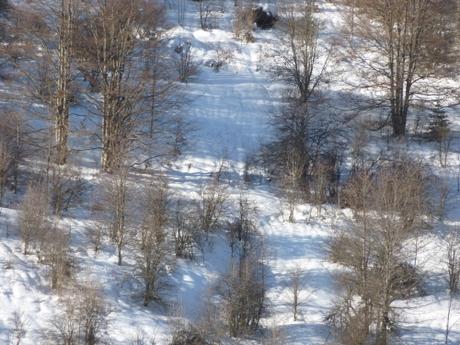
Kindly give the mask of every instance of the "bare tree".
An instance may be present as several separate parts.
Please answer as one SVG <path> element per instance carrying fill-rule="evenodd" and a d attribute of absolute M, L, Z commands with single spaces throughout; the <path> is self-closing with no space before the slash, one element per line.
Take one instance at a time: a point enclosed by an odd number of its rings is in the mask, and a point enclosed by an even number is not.
<path fill-rule="evenodd" d="M 209 30 L 213 29 L 217 27 L 217 17 L 220 12 L 222 12 L 222 4 L 220 0 L 198 0 L 198 5 L 200 24 L 201 29 L 205 30 Z"/>
<path fill-rule="evenodd" d="M 240 190 L 240 193 L 238 201 L 238 212 L 233 222 L 231 222 L 229 227 L 230 233 L 230 246 L 231 244 L 232 255 L 238 254 L 238 257 L 242 258 L 249 255 L 251 244 L 254 239 L 253 237 L 257 234 L 256 218 L 257 214 L 257 209 L 248 199 L 245 194 L 244 190 Z"/>
<path fill-rule="evenodd" d="M 76 10 L 75 5 L 78 0 L 61 0 L 58 9 L 58 34 L 59 38 L 58 43 L 57 53 L 59 69 L 58 76 L 56 83 L 56 90 L 53 97 L 53 109 L 55 114 L 56 158 L 56 163 L 63 164 L 66 162 L 68 153 L 69 120 L 70 107 L 72 96 L 72 78 L 71 67 L 74 56 L 73 49 L 74 28 L 75 22 L 74 18 Z"/>
<path fill-rule="evenodd" d="M 93 84 L 99 86 L 102 98 L 89 94 L 91 100 L 101 118 L 101 132 L 102 150 L 101 163 L 102 169 L 108 172 L 112 172 L 118 168 L 122 160 L 133 148 L 133 144 L 139 141 L 139 127 L 148 108 L 146 97 L 147 80 L 142 77 L 142 70 L 136 66 L 138 59 L 150 46 L 144 44 L 144 40 L 150 39 L 155 33 L 159 13 L 158 8 L 149 1 L 139 0 L 132 1 L 114 0 L 106 1 L 96 0 L 89 3 L 84 11 L 88 14 L 80 21 L 81 32 L 78 47 L 79 63 L 82 69 L 89 71 L 88 78 L 93 79 Z"/>
<path fill-rule="evenodd" d="M 433 1 L 417 0 L 404 1 L 392 0 L 346 0 L 338 2 L 344 3 L 347 14 L 346 34 L 349 39 L 349 55 L 355 61 L 361 80 L 356 86 L 374 90 L 376 97 L 368 107 L 380 110 L 387 118 L 384 124 L 388 122 L 391 126 L 395 137 L 405 136 L 407 119 L 410 110 L 416 101 L 428 100 L 432 99 L 433 90 L 427 91 L 428 84 L 423 82 L 431 77 L 440 75 L 448 62 L 445 57 L 450 57 L 450 48 L 454 26 L 451 18 L 454 1 L 446 0 Z"/>
<path fill-rule="evenodd" d="M 147 187 L 145 194 L 146 199 L 145 202 L 144 217 L 141 230 L 139 242 L 140 255 L 138 259 L 138 267 L 145 286 L 144 293 L 144 306 L 148 305 L 150 301 L 160 298 L 158 293 L 160 274 L 164 264 L 167 251 L 167 237 L 166 228 L 168 221 L 168 187 L 165 177 L 162 176 L 151 182 Z"/>
<path fill-rule="evenodd" d="M 295 151 L 290 151 L 286 159 L 286 169 L 283 175 L 282 180 L 282 184 L 285 196 L 286 196 L 289 212 L 288 222 L 295 223 L 295 217 L 294 213 L 296 207 L 302 199 L 302 189 L 303 185 L 302 180 L 305 175 L 305 158 Z"/>
<path fill-rule="evenodd" d="M 114 176 L 112 183 L 111 195 L 112 199 L 111 212 L 112 210 L 111 219 L 111 233 L 112 239 L 116 242 L 118 253 L 118 265 L 122 265 L 122 250 L 125 244 L 127 228 L 126 223 L 127 201 L 128 192 L 127 185 L 128 171 L 126 167 L 117 170 L 119 171 Z"/>
<path fill-rule="evenodd" d="M 23 242 L 23 252 L 25 255 L 29 254 L 30 247 L 31 245 L 38 246 L 44 242 L 46 235 L 49 230 L 49 224 L 48 220 L 49 210 L 49 203 L 48 196 L 44 187 L 40 184 L 36 185 L 29 185 L 27 192 L 21 204 L 19 217 L 18 219 L 20 236 Z"/>
<path fill-rule="evenodd" d="M 405 247 L 406 241 L 416 235 L 417 229 L 424 226 L 425 217 L 429 215 L 429 201 L 426 193 L 428 181 L 423 166 L 416 162 L 403 160 L 361 170 L 359 174 L 355 174 L 355 179 L 345 193 L 346 199 L 354 209 L 356 223 L 349 230 L 341 232 L 332 247 L 333 259 L 351 268 L 351 272 L 341 279 L 345 286 L 347 294 L 332 313 L 331 318 L 340 325 L 342 336 L 346 344 L 365 342 L 370 337 L 375 337 L 375 344 L 387 344 L 388 338 L 394 318 L 391 304 L 396 299 L 412 295 L 418 291 L 419 281 L 416 269 L 407 263 L 411 258 L 407 256 L 408 251 Z M 356 304 L 353 301 L 356 296 L 360 296 L 360 302 Z"/>
<path fill-rule="evenodd" d="M 77 14 L 79 0 L 53 0 L 51 1 L 38 1 L 31 5 L 16 7 L 16 15 L 19 20 L 17 30 L 26 42 L 28 49 L 27 54 L 34 66 L 32 70 L 27 66 L 19 66 L 27 78 L 29 87 L 32 94 L 47 106 L 50 115 L 49 120 L 52 124 L 49 132 L 55 137 L 50 139 L 54 163 L 64 164 L 68 156 L 69 118 L 71 105 L 74 95 L 72 64 L 74 57 L 75 18 Z"/>
<path fill-rule="evenodd" d="M 196 207 L 191 207 L 185 203 L 187 201 L 176 200 L 172 216 L 172 225 L 174 237 L 175 249 L 175 253 L 177 257 L 188 258 L 190 259 L 194 257 L 194 252 L 199 244 L 199 237 L 201 234 L 198 228 L 199 222 L 196 213 Z"/>
<path fill-rule="evenodd" d="M 63 230 L 56 226 L 50 231 L 49 231 L 41 253 L 41 262 L 49 267 L 49 276 L 51 289 L 56 290 L 62 290 L 71 281 L 73 264 L 69 254 L 70 233 Z"/>
<path fill-rule="evenodd" d="M 181 26 L 183 26 L 185 21 L 186 7 L 187 1 L 185 0 L 178 0 L 176 4 L 177 8 L 177 23 Z"/>
<path fill-rule="evenodd" d="M 455 233 L 451 233 L 447 240 L 447 261 L 448 283 L 450 294 L 454 294 L 458 292 L 460 280 L 460 245 L 458 237 Z"/>
<path fill-rule="evenodd" d="M 51 164 L 48 169 L 48 179 L 49 191 L 53 213 L 58 216 L 61 216 L 62 212 L 66 211 L 71 207 L 73 207 L 79 203 L 85 190 L 85 182 L 81 175 L 79 169 L 69 164 L 63 165 Z"/>
<path fill-rule="evenodd" d="M 110 313 L 110 311 L 99 288 L 93 284 L 78 286 L 73 290 L 69 291 L 69 295 L 63 297 L 63 311 L 55 315 L 50 321 L 51 329 L 46 333 L 45 338 L 47 341 L 51 341 L 56 344 L 73 345 L 73 344 L 92 345 L 104 344 L 108 337 L 106 330 L 108 322 L 107 318 Z"/>
<path fill-rule="evenodd" d="M 7 111 L 0 116 L 0 199 L 1 200 L 8 184 L 11 183 L 12 188 L 16 192 L 18 186 L 19 170 L 19 165 L 23 160 L 25 156 L 24 139 L 24 122 L 19 113 Z"/>
<path fill-rule="evenodd" d="M 26 325 L 25 318 L 24 320 L 24 315 L 18 311 L 15 311 L 12 316 L 10 320 L 12 326 L 11 329 L 12 329 L 10 337 L 11 345 L 21 345 L 23 340 L 27 334 Z"/>
<path fill-rule="evenodd" d="M 257 254 L 253 252 L 251 256 L 247 256 L 241 259 L 241 262 L 233 267 L 229 277 L 225 281 L 225 290 L 224 294 L 225 304 L 225 315 L 230 335 L 234 337 L 238 337 L 249 334 L 257 330 L 264 307 L 265 301 L 265 274 L 262 262 L 257 258 Z"/>
<path fill-rule="evenodd" d="M 433 111 L 430 121 L 428 129 L 428 137 L 436 142 L 438 151 L 439 164 L 443 167 L 447 167 L 449 153 L 452 140 L 452 135 L 450 126 L 450 122 L 447 117 L 444 110 L 437 106 Z"/>
<path fill-rule="evenodd" d="M 176 60 L 176 65 L 179 81 L 186 82 L 189 78 L 197 73 L 198 68 L 196 64 L 193 59 L 192 48 L 191 42 L 184 42 L 176 48 L 176 53 L 178 54 L 178 58 Z"/>
<path fill-rule="evenodd" d="M 303 273 L 299 267 L 297 267 L 291 272 L 290 277 L 290 289 L 292 296 L 292 306 L 293 318 L 296 322 L 299 314 L 299 307 L 301 303 L 299 299 L 302 286 L 302 273 Z"/>
<path fill-rule="evenodd" d="M 327 60 L 320 58 L 324 53 L 318 43 L 318 36 L 320 31 L 321 23 L 315 18 L 314 14 L 317 5 L 315 0 L 307 0 L 299 9 L 294 2 L 287 2 L 282 9 L 283 17 L 281 25 L 282 29 L 286 34 L 286 38 L 282 48 L 276 56 L 280 60 L 275 68 L 276 72 L 291 85 L 295 87 L 296 97 L 302 103 L 311 102 L 323 78 Z"/>
<path fill-rule="evenodd" d="M 240 3 L 235 10 L 235 17 L 233 25 L 233 30 L 237 38 L 246 42 L 254 42 L 255 40 L 253 33 L 252 33 L 255 21 L 255 16 L 253 7 L 251 5 Z"/>
<path fill-rule="evenodd" d="M 225 164 L 222 160 L 216 172 L 212 173 L 212 177 L 208 184 L 202 187 L 198 208 L 199 219 L 201 230 L 207 235 L 218 226 L 224 213 L 225 202 L 228 198 L 228 193 L 225 185 L 223 179 Z"/>

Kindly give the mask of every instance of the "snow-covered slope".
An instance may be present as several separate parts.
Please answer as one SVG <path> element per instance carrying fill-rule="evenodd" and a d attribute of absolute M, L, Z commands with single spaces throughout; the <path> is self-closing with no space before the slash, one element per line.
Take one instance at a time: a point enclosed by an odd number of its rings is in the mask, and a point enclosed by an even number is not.
<path fill-rule="evenodd" d="M 267 122 L 280 103 L 283 86 L 264 68 L 268 53 L 277 47 L 280 33 L 275 30 L 257 31 L 255 43 L 243 43 L 235 39 L 231 29 L 234 1 L 226 1 L 219 28 L 209 31 L 199 30 L 195 2 L 189 1 L 185 26 L 172 28 L 171 33 L 174 42 L 191 41 L 196 60 L 200 63 L 199 71 L 184 87 L 188 101 L 183 111 L 196 130 L 189 151 L 171 166 L 169 173 L 172 190 L 193 198 L 221 159 L 228 160 L 233 180 L 228 190 L 232 198 L 238 198 L 243 173 L 244 161 L 270 133 Z M 264 327 L 278 327 L 284 339 L 284 344 L 335 344 L 331 332 L 323 319 L 340 291 L 334 283 L 334 274 L 341 269 L 328 260 L 328 242 L 348 216 L 346 212 L 332 207 L 324 207 L 321 212 L 307 205 L 298 206 L 295 224 L 288 223 L 283 216 L 283 203 L 274 186 L 263 182 L 254 184 L 247 190 L 247 196 L 258 208 L 258 225 L 267 249 L 267 311 L 262 323 Z M 144 308 L 140 300 L 141 285 L 133 275 L 134 259 L 127 248 L 126 265 L 117 266 L 116 249 L 107 243 L 97 255 L 89 247 L 85 235 L 90 215 L 89 210 L 79 209 L 71 212 L 62 222 L 72 233 L 71 247 L 78 269 L 78 279 L 96 281 L 102 288 L 112 311 L 109 317 L 108 334 L 113 345 L 129 344 L 138 332 L 154 337 L 158 345 L 167 344 L 172 330 L 171 319 L 178 315 L 194 321 L 199 317 L 210 290 L 220 275 L 228 270 L 230 262 L 230 250 L 224 233 L 217 233 L 212 240 L 213 245 L 206 249 L 202 258 L 194 261 L 178 260 L 169 278 L 169 288 L 164 292 L 165 300 L 169 305 L 183 305 L 179 311 L 156 304 Z M 23 344 L 36 344 L 42 330 L 47 328 L 52 317 L 60 308 L 59 297 L 49 289 L 44 268 L 31 256 L 22 256 L 14 222 L 17 213 L 15 205 L 11 203 L 0 210 L 0 344 L 9 344 L 13 312 L 23 313 L 27 331 Z M 394 343 L 415 344 L 427 344 L 443 343 L 443 334 L 446 322 L 448 299 L 443 269 L 439 266 L 443 256 L 436 248 L 442 241 L 442 224 L 436 224 L 440 229 L 439 234 L 426 239 L 428 245 L 424 247 L 424 261 L 428 285 L 427 296 L 397 303 L 400 308 L 401 333 L 395 336 Z M 434 166 L 435 173 L 449 177 L 452 198 L 449 211 L 444 222 L 448 226 L 458 226 L 460 207 L 455 179 L 459 162 L 452 156 L 450 171 Z M 300 317 L 294 322 L 290 305 L 289 281 L 291 272 L 298 268 L 302 273 Z M 326 21 L 326 38 L 333 34 L 341 16 L 331 4 L 320 3 L 320 14 Z M 460 344 L 460 301 L 455 300 L 452 314 L 450 344 Z M 225 49 L 233 53 L 230 60 L 218 73 L 205 63 L 216 58 L 216 49 Z M 433 147 L 412 145 L 411 150 L 429 163 L 433 161 L 430 156 L 435 154 Z M 98 178 L 98 172 L 89 168 L 83 172 L 89 179 Z M 173 5 L 169 12 L 172 21 L 175 11 Z"/>

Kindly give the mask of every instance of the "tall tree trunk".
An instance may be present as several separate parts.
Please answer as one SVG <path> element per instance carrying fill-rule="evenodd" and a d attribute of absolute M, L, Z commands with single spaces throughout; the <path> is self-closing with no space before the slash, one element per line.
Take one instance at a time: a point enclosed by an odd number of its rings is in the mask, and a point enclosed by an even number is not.
<path fill-rule="evenodd" d="M 58 164 L 65 164 L 68 156 L 69 113 L 71 98 L 71 70 L 73 25 L 74 16 L 73 11 L 74 0 L 61 0 L 59 32 L 59 42 L 58 55 L 59 71 L 56 91 L 54 97 L 55 144 L 55 162 Z"/>

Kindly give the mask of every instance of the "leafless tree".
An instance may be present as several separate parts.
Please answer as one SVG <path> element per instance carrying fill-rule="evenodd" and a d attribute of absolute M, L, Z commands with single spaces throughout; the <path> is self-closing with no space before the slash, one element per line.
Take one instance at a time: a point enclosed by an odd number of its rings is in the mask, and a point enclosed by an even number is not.
<path fill-rule="evenodd" d="M 193 59 L 192 47 L 191 42 L 185 42 L 176 48 L 176 53 L 178 54 L 178 58 L 176 60 L 176 65 L 179 81 L 186 82 L 189 78 L 197 73 L 198 68 L 196 64 Z"/>
<path fill-rule="evenodd" d="M 209 233 L 216 228 L 222 220 L 225 208 L 225 203 L 228 198 L 228 192 L 223 180 L 223 176 L 225 167 L 225 162 L 222 161 L 219 166 L 217 171 L 213 172 L 210 180 L 207 185 L 203 186 L 200 192 L 200 196 L 198 208 L 199 221 L 201 230 L 208 236 Z"/>
<path fill-rule="evenodd" d="M 53 129 L 49 131 L 54 135 L 54 139 L 50 139 L 54 162 L 58 164 L 64 164 L 68 156 L 69 119 L 70 109 L 74 94 L 72 63 L 74 58 L 75 17 L 77 16 L 79 0 L 53 0 L 51 1 L 37 1 L 32 4 L 16 7 L 16 15 L 19 20 L 17 29 L 27 44 L 29 50 L 27 54 L 34 65 L 31 72 L 30 66 L 20 66 L 28 80 L 28 86 L 32 88 L 31 92 L 45 104 L 48 108 Z"/>
<path fill-rule="evenodd" d="M 282 20 L 281 25 L 282 29 L 286 34 L 286 38 L 281 50 L 275 55 L 279 60 L 275 69 L 278 74 L 291 85 L 295 87 L 296 97 L 301 103 L 307 103 L 312 101 L 323 78 L 328 59 L 322 59 L 321 55 L 327 55 L 327 51 L 323 52 L 318 43 L 318 37 L 321 27 L 321 23 L 315 18 L 314 14 L 317 5 L 315 0 L 307 0 L 299 9 L 295 2 L 287 2 L 282 9 Z"/>
<path fill-rule="evenodd" d="M 428 126 L 428 138 L 435 141 L 438 151 L 439 164 L 443 167 L 446 167 L 448 162 L 448 158 L 452 141 L 452 132 L 450 126 L 450 122 L 447 117 L 444 110 L 437 107 L 433 111 L 433 115 L 431 116 L 429 125 Z"/>
<path fill-rule="evenodd" d="M 418 228 L 423 227 L 430 210 L 427 194 L 428 179 L 424 168 L 418 163 L 407 160 L 380 164 L 358 170 L 344 193 L 345 201 L 353 208 L 355 215 L 355 223 L 349 230 L 341 232 L 332 246 L 333 259 L 353 269 L 350 274 L 345 274 L 340 280 L 345 286 L 347 294 L 332 313 L 334 321 L 340 325 L 343 340 L 347 344 L 364 342 L 371 337 L 375 337 L 375 344 L 386 344 L 394 321 L 391 304 L 396 299 L 412 295 L 417 292 L 419 281 L 416 269 L 407 263 L 410 258 L 406 256 L 408 252 L 403 243 L 414 236 Z M 361 298 L 357 305 L 354 300 L 357 295 Z M 375 329 L 375 335 L 371 330 Z"/>
<path fill-rule="evenodd" d="M 178 0 L 176 4 L 177 8 L 177 21 L 180 26 L 183 26 L 185 21 L 186 7 L 187 1 L 185 0 Z"/>
<path fill-rule="evenodd" d="M 283 175 L 282 180 L 282 184 L 285 196 L 286 196 L 289 212 L 288 222 L 295 223 L 295 217 L 294 213 L 296 207 L 302 199 L 303 194 L 302 189 L 303 185 L 302 180 L 305 175 L 305 157 L 302 157 L 299 152 L 293 151 L 288 153 L 286 161 L 286 169 Z"/>
<path fill-rule="evenodd" d="M 54 214 L 60 216 L 63 211 L 67 211 L 71 207 L 76 205 L 80 202 L 85 189 L 85 182 L 81 175 L 79 169 L 69 164 L 64 165 L 50 164 L 48 172 L 48 177 L 49 191 L 51 202 L 51 206 Z"/>
<path fill-rule="evenodd" d="M 61 290 L 72 281 L 73 265 L 72 260 L 69 255 L 70 233 L 56 226 L 52 230 L 48 232 L 41 254 L 41 262 L 49 267 L 49 276 L 51 289 L 56 290 Z"/>
<path fill-rule="evenodd" d="M 261 318 L 265 303 L 265 274 L 262 262 L 253 251 L 252 255 L 242 258 L 240 263 L 234 266 L 229 276 L 225 281 L 225 290 L 224 294 L 225 304 L 225 316 L 229 331 L 231 336 L 238 337 L 249 334 L 257 329 Z"/>
<path fill-rule="evenodd" d="M 220 0 L 197 0 L 199 13 L 200 25 L 201 29 L 205 30 L 209 30 L 213 29 L 217 27 L 217 18 L 220 12 L 222 12 L 222 4 Z"/>
<path fill-rule="evenodd" d="M 455 233 L 449 235 L 447 242 L 447 261 L 448 283 L 449 289 L 451 294 L 454 294 L 458 292 L 460 279 L 460 245 L 458 237 Z"/>
<path fill-rule="evenodd" d="M 198 246 L 200 241 L 199 237 L 201 233 L 198 228 L 199 222 L 196 212 L 196 207 L 185 204 L 189 202 L 177 200 L 174 207 L 172 217 L 172 226 L 174 235 L 175 251 L 176 256 L 179 257 L 192 259 L 194 256 L 194 251 Z"/>
<path fill-rule="evenodd" d="M 8 183 L 11 183 L 14 191 L 17 191 L 19 172 L 19 166 L 25 157 L 24 138 L 24 122 L 19 113 L 7 111 L 0 116 L 0 187 L 0 201 L 2 198 Z"/>
<path fill-rule="evenodd" d="M 108 172 L 112 172 L 117 169 L 122 161 L 133 148 L 133 143 L 138 142 L 139 129 L 149 106 L 146 100 L 147 79 L 142 78 L 143 71 L 137 65 L 137 61 L 150 46 L 143 43 L 150 39 L 156 40 L 155 33 L 161 11 L 152 2 L 141 0 L 132 1 L 112 0 L 108 1 L 96 0 L 88 3 L 85 9 L 86 14 L 79 23 L 81 30 L 78 42 L 78 56 L 81 69 L 88 71 L 88 78 L 93 78 L 93 84 L 99 86 L 102 97 L 97 97 L 89 93 L 94 107 L 101 118 L 101 132 L 102 152 L 101 163 L 102 169 Z"/>
<path fill-rule="evenodd" d="M 339 2 L 343 3 L 347 14 L 346 37 L 350 37 L 348 47 L 350 56 L 355 62 L 361 81 L 355 86 L 375 90 L 374 94 L 378 94 L 367 107 L 380 110 L 387 118 L 384 124 L 388 122 L 391 126 L 395 137 L 405 136 L 407 119 L 410 110 L 416 101 L 428 100 L 427 95 L 432 94 L 428 98 L 433 100 L 433 90 L 428 90 L 426 80 L 432 77 L 441 75 L 445 66 L 450 62 L 445 59 L 450 57 L 451 43 L 453 36 L 452 8 L 456 2 L 448 0 L 431 1 L 419 0 L 402 1 L 392 0 L 345 0 Z"/>
<path fill-rule="evenodd" d="M 233 25 L 233 30 L 235 34 L 236 38 L 246 42 L 254 42 L 255 40 L 254 36 L 252 32 L 254 27 L 255 19 L 254 11 L 253 7 L 247 4 L 240 3 L 235 10 L 235 17 Z"/>
<path fill-rule="evenodd" d="M 161 270 L 164 269 L 165 259 L 167 252 L 167 238 L 166 227 L 168 223 L 168 189 L 167 182 L 164 175 L 153 180 L 150 185 L 146 186 L 144 217 L 141 229 L 139 243 L 140 255 L 138 259 L 138 267 L 145 286 L 144 295 L 144 305 L 147 306 L 149 302 L 155 299 L 159 299 L 158 290 Z"/>
<path fill-rule="evenodd" d="M 253 240 L 257 233 L 256 219 L 257 213 L 257 209 L 248 199 L 245 194 L 244 190 L 240 190 L 240 193 L 238 201 L 238 210 L 234 221 L 229 224 L 230 236 L 230 242 L 232 253 L 232 255 L 238 254 L 238 257 L 242 258 L 248 255 Z"/>
<path fill-rule="evenodd" d="M 11 329 L 12 329 L 10 337 L 11 345 L 21 345 L 23 340 L 27 334 L 26 325 L 25 318 L 24 320 L 24 315 L 18 311 L 15 311 L 12 316 L 10 320 L 12 326 Z"/>
<path fill-rule="evenodd" d="M 128 169 L 126 166 L 120 168 L 111 176 L 109 176 L 104 186 L 104 200 L 102 222 L 106 226 L 110 239 L 116 244 L 118 257 L 118 265 L 122 265 L 122 252 L 127 240 L 128 224 L 127 226 L 128 198 Z"/>
<path fill-rule="evenodd" d="M 23 244 L 23 252 L 25 255 L 29 254 L 30 246 L 33 245 L 36 247 L 43 243 L 49 230 L 49 223 L 48 219 L 49 213 L 49 200 L 44 186 L 40 183 L 36 185 L 29 185 L 28 189 L 21 204 L 19 218 L 18 217 L 19 231 Z"/>
<path fill-rule="evenodd" d="M 292 296 L 292 306 L 293 318 L 296 322 L 299 314 L 299 307 L 301 303 L 301 301 L 299 300 L 302 287 L 302 273 L 301 268 L 297 267 L 291 272 L 290 277 L 290 289 Z"/>
<path fill-rule="evenodd" d="M 51 328 L 45 335 L 45 339 L 55 344 L 74 345 L 72 344 L 92 345 L 105 344 L 108 337 L 106 330 L 108 322 L 107 318 L 110 313 L 110 310 L 99 288 L 93 284 L 77 286 L 74 290 L 69 291 L 69 295 L 64 296 L 63 301 L 63 311 L 57 314 L 50 320 Z"/>

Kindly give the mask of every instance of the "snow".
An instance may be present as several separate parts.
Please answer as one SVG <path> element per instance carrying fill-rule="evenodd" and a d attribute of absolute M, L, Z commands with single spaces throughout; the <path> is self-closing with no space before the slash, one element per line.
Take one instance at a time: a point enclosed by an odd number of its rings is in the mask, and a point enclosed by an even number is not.
<path fill-rule="evenodd" d="M 280 104 L 283 85 L 262 68 L 263 58 L 277 46 L 280 34 L 275 30 L 256 31 L 256 43 L 241 43 L 232 36 L 230 20 L 234 1 L 227 1 L 220 28 L 209 31 L 199 29 L 197 16 L 189 11 L 185 26 L 172 28 L 169 33 L 176 41 L 191 41 L 195 58 L 200 64 L 199 73 L 184 86 L 187 99 L 192 100 L 185 107 L 186 116 L 196 129 L 190 150 L 169 170 L 172 190 L 189 198 L 193 198 L 221 159 L 228 160 L 233 180 L 229 190 L 232 198 L 238 197 L 245 158 L 255 150 L 270 134 L 267 121 Z M 335 232 L 350 216 L 348 211 L 326 206 L 319 215 L 316 208 L 306 205 L 297 207 L 295 224 L 288 223 L 283 212 L 285 207 L 274 186 L 256 182 L 246 193 L 258 210 L 258 225 L 267 250 L 267 312 L 262 321 L 264 327 L 279 327 L 285 339 L 285 344 L 325 344 L 333 338 L 324 318 L 329 308 L 341 293 L 335 283 L 335 275 L 343 269 L 328 260 L 328 244 Z M 62 222 L 72 230 L 72 254 L 76 260 L 79 280 L 95 281 L 102 286 L 111 310 L 108 333 L 113 345 L 128 344 L 139 331 L 154 337 L 158 344 L 167 344 L 172 330 L 171 319 L 178 316 L 195 322 L 199 318 L 210 290 L 230 266 L 230 249 L 224 233 L 220 232 L 211 237 L 212 246 L 208 246 L 199 261 L 177 260 L 171 269 L 168 286 L 163 293 L 169 308 L 157 303 L 145 308 L 140 300 L 141 285 L 133 274 L 134 258 L 127 247 L 125 265 L 118 267 L 115 248 L 107 242 L 96 256 L 85 239 L 86 227 L 90 224 L 88 210 L 71 211 Z M 55 313 L 60 310 L 59 297 L 50 290 L 46 278 L 46 269 L 35 261 L 34 257 L 21 255 L 21 245 L 13 225 L 17 212 L 14 204 L 1 209 L 0 230 L 0 344 L 9 344 L 12 315 L 17 311 L 24 315 L 28 335 L 23 344 L 34 344 Z M 421 258 L 427 283 L 427 295 L 395 303 L 399 310 L 400 332 L 394 338 L 394 344 L 443 344 L 447 312 L 448 297 L 444 269 L 440 265 L 444 256 L 442 230 L 426 238 Z M 435 148 L 422 144 L 408 143 L 409 150 L 431 166 L 435 174 L 448 176 L 451 196 L 448 211 L 443 223 L 439 222 L 434 225 L 440 229 L 444 226 L 458 226 L 460 211 L 455 172 L 460 163 L 458 158 L 451 154 L 450 168 L 440 168 L 434 158 Z M 293 320 L 290 304 L 289 278 L 291 272 L 298 268 L 302 273 L 302 282 L 300 316 L 298 321 Z M 321 3 L 321 15 L 327 19 L 326 36 L 333 36 L 341 20 L 340 14 L 332 4 Z M 460 344 L 460 301 L 456 297 L 452 311 L 450 344 Z M 216 47 L 232 51 L 232 60 L 218 72 L 205 65 L 206 61 L 216 58 Z M 98 172 L 94 168 L 95 158 L 93 153 L 82 157 L 85 166 L 83 173 L 86 179 L 98 179 Z M 352 78 L 352 73 L 344 61 L 345 77 Z M 386 144 L 378 142 L 376 152 L 384 150 Z M 172 7 L 168 13 L 173 21 L 175 11 Z M 453 118 L 454 126 L 460 126 L 460 119 Z M 196 5 L 192 2 L 186 2 L 189 9 Z M 341 90 L 337 88 L 328 91 L 332 94 Z"/>

